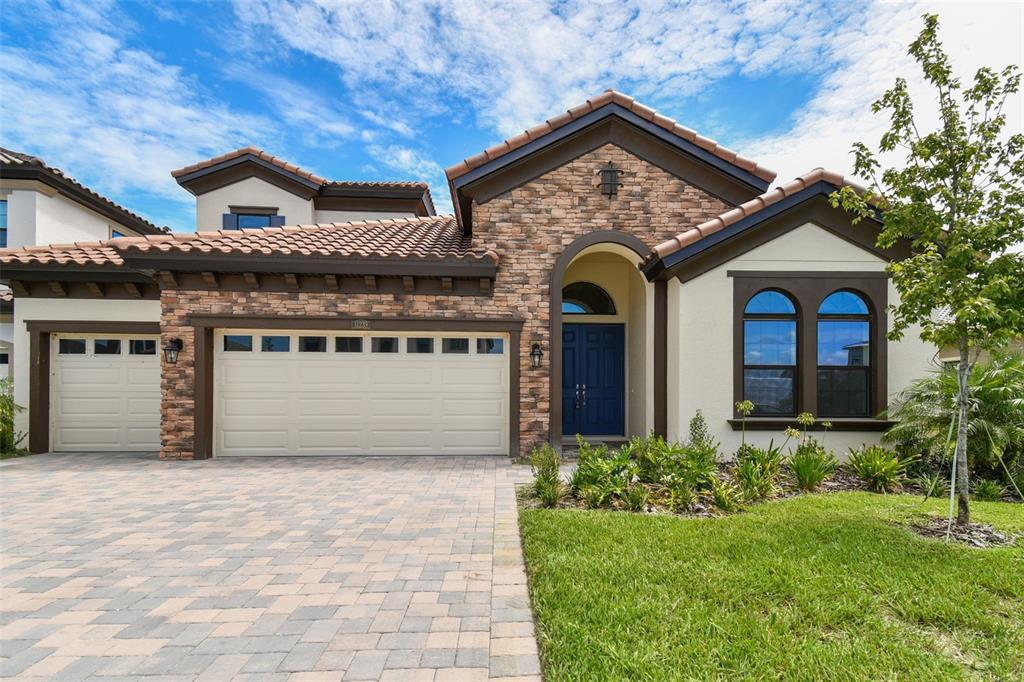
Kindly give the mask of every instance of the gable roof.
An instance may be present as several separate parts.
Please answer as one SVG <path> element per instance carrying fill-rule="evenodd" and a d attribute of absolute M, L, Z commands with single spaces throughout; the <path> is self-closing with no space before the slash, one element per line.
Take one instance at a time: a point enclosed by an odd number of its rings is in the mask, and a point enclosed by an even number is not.
<path fill-rule="evenodd" d="M 446 169 L 446 176 L 452 180 L 564 127 L 588 114 L 608 105 L 617 105 L 652 123 L 662 129 L 684 139 L 709 152 L 719 158 L 767 182 L 774 180 L 776 173 L 705 137 L 627 96 L 609 88 L 601 94 L 513 137 L 493 146 Z"/>
<path fill-rule="evenodd" d="M 689 228 L 654 247 L 649 255 L 641 265 L 641 269 L 651 278 L 691 257 L 797 205 L 815 197 L 826 197 L 839 188 L 847 186 L 862 194 L 866 191 L 864 187 L 838 173 L 819 167 L 694 227 Z"/>
<path fill-rule="evenodd" d="M 431 216 L 436 214 L 427 182 L 417 181 L 347 181 L 329 180 L 268 153 L 254 146 L 247 146 L 171 171 L 171 175 L 184 187 L 192 192 L 192 181 L 216 172 L 248 162 L 256 163 L 267 169 L 278 173 L 303 186 L 308 195 L 343 196 L 341 195 L 391 199 L 421 199 L 424 214 Z"/>
<path fill-rule="evenodd" d="M 36 180 L 52 187 L 68 198 L 108 218 L 126 228 L 145 234 L 159 234 L 168 232 L 170 228 L 160 227 L 84 185 L 60 169 L 50 166 L 38 157 L 0 147 L 0 178 Z"/>

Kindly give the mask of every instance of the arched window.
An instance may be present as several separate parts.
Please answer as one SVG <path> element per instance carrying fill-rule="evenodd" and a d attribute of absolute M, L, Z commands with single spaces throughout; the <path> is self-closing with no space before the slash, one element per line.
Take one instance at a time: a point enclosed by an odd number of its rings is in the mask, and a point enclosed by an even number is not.
<path fill-rule="evenodd" d="M 593 283 L 585 282 L 575 282 L 563 288 L 562 295 L 562 313 L 570 315 L 578 314 L 615 315 L 616 311 L 613 301 L 606 291 Z"/>
<path fill-rule="evenodd" d="M 860 295 L 851 291 L 839 290 L 826 297 L 818 309 L 817 334 L 817 413 L 823 417 L 870 417 L 870 360 L 871 318 L 869 306 Z"/>
<path fill-rule="evenodd" d="M 753 415 L 795 415 L 796 397 L 797 335 L 797 309 L 789 296 L 777 290 L 762 290 L 749 299 L 744 309 L 743 320 L 743 399 L 754 403 Z"/>

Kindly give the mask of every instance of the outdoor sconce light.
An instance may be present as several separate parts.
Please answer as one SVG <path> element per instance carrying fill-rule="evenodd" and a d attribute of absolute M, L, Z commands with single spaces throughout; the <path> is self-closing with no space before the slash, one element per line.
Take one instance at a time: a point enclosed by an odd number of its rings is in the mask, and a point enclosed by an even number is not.
<path fill-rule="evenodd" d="M 613 197 L 617 194 L 618 188 L 623 184 L 618 180 L 622 171 L 614 167 L 613 163 L 609 161 L 607 167 L 601 169 L 597 172 L 600 176 L 600 181 L 599 185 L 602 193 L 609 198 Z"/>
<path fill-rule="evenodd" d="M 183 341 L 179 338 L 174 338 L 169 340 L 163 349 L 167 363 L 172 365 L 176 363 L 179 353 L 183 347 Z"/>
<path fill-rule="evenodd" d="M 532 344 L 530 355 L 532 368 L 540 368 L 543 356 L 540 344 L 536 342 Z"/>

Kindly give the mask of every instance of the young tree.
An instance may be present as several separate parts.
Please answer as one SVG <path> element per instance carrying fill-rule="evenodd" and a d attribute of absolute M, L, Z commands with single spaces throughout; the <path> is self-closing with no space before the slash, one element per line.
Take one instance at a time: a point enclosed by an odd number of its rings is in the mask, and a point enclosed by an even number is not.
<path fill-rule="evenodd" d="M 880 213 L 884 224 L 876 244 L 885 249 L 904 239 L 911 244 L 911 256 L 891 263 L 888 269 L 901 300 L 892 309 L 891 339 L 898 340 L 911 325 L 919 325 L 921 338 L 939 346 L 954 345 L 959 348 L 958 427 L 955 452 L 955 480 L 958 496 L 957 524 L 969 523 L 967 446 L 968 424 L 968 378 L 981 350 L 996 348 L 1024 332 L 1024 255 L 1010 250 L 1024 241 L 1024 134 L 1005 135 L 1004 103 L 1020 90 L 1020 69 L 1014 64 L 997 73 L 989 68 L 980 68 L 966 88 L 956 76 L 938 35 L 938 16 L 924 15 L 924 28 L 908 49 L 937 98 L 940 119 L 937 129 L 929 132 L 919 129 L 906 81 L 901 78 L 872 105 L 872 113 L 888 112 L 890 129 L 882 135 L 876 154 L 898 153 L 904 155 L 903 167 L 884 167 L 875 153 L 862 143 L 854 144 L 855 174 L 870 180 L 869 190 L 860 195 L 849 186 L 832 195 L 832 204 L 853 212 L 855 221 Z"/>

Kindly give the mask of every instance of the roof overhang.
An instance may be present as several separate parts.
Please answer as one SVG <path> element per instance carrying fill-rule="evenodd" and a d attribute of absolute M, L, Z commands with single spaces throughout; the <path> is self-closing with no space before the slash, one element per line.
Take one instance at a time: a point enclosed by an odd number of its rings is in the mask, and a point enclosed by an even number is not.
<path fill-rule="evenodd" d="M 890 250 L 876 247 L 877 236 L 882 227 L 881 214 L 854 224 L 854 217 L 841 208 L 833 208 L 829 202 L 829 196 L 838 188 L 831 183 L 819 181 L 761 210 L 662 258 L 653 251 L 640 268 L 649 281 L 664 280 L 676 277 L 683 281 L 691 279 L 787 232 L 809 222 L 813 223 L 843 239 L 885 260 L 901 259 L 909 255 L 909 244 L 902 242 Z"/>
<path fill-rule="evenodd" d="M 418 216 L 435 216 L 436 212 L 428 189 L 419 187 L 368 187 L 328 184 L 323 186 L 314 201 L 315 208 L 322 210 L 350 210 L 411 212 Z"/>
<path fill-rule="evenodd" d="M 35 181 L 54 189 L 58 193 L 99 214 L 117 224 L 142 235 L 155 235 L 165 233 L 161 229 L 144 221 L 114 204 L 88 191 L 78 184 L 61 175 L 55 173 L 46 168 L 30 164 L 5 164 L 0 169 L 0 178 L 5 179 Z"/>
<path fill-rule="evenodd" d="M 321 184 L 251 154 L 245 154 L 175 177 L 177 183 L 193 194 L 197 196 L 251 177 L 257 177 L 299 196 L 308 199 L 316 195 L 320 191 Z"/>
<path fill-rule="evenodd" d="M 449 180 L 449 186 L 457 216 L 465 234 L 472 233 L 472 202 L 482 203 L 607 143 L 614 143 L 658 166 L 732 203 L 740 203 L 768 190 L 769 182 L 615 103 L 610 103 L 594 110 L 540 137 Z"/>

